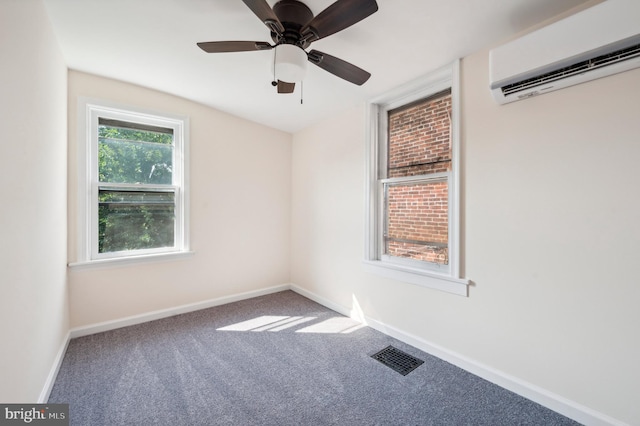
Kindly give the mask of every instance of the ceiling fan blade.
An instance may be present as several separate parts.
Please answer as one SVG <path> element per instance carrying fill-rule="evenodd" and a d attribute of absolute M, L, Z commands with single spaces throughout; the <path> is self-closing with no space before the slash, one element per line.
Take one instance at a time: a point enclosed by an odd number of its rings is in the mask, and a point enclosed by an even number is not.
<path fill-rule="evenodd" d="M 239 52 L 261 50 L 268 50 L 274 47 L 266 42 L 244 41 L 216 41 L 214 42 L 201 42 L 196 44 L 204 51 L 210 53 Z"/>
<path fill-rule="evenodd" d="M 293 93 L 295 88 L 295 83 L 291 83 L 285 82 L 278 80 L 277 89 L 279 94 L 280 93 L 286 94 L 289 93 Z"/>
<path fill-rule="evenodd" d="M 371 74 L 368 72 L 358 67 L 343 60 L 325 53 L 315 50 L 311 50 L 308 55 L 308 60 L 323 69 L 345 80 L 357 85 L 362 85 L 370 78 Z"/>
<path fill-rule="evenodd" d="M 269 5 L 266 0 L 242 0 L 253 12 L 271 31 L 276 33 L 280 35 L 284 32 L 284 28 L 276 15 L 273 10 Z"/>
<path fill-rule="evenodd" d="M 338 0 L 318 14 L 302 29 L 301 33 L 309 42 L 323 38 L 340 31 L 353 25 L 374 13 L 378 10 L 378 6 L 375 0 Z"/>

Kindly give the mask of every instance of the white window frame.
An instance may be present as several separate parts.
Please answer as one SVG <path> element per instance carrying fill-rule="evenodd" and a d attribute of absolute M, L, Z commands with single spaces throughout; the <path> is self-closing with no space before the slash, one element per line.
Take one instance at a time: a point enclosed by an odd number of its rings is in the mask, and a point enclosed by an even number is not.
<path fill-rule="evenodd" d="M 78 245 L 77 260 L 69 266 L 82 266 L 121 263 L 133 263 L 159 260 L 191 254 L 189 247 L 189 214 L 188 169 L 189 121 L 187 117 L 149 111 L 141 108 L 120 105 L 107 101 L 84 98 L 80 98 L 78 105 L 78 161 L 79 165 L 78 180 Z M 100 188 L 125 188 L 138 187 L 138 184 L 104 184 L 98 182 L 98 122 L 100 118 L 131 122 L 172 129 L 174 141 L 171 185 L 145 185 L 141 188 L 161 191 L 169 189 L 174 193 L 175 211 L 174 245 L 169 247 L 102 253 L 98 253 L 98 194 Z"/>
<path fill-rule="evenodd" d="M 460 149 L 460 93 L 459 89 L 460 61 L 455 62 L 409 84 L 403 86 L 370 101 L 367 109 L 366 202 L 366 221 L 364 264 L 367 271 L 400 281 L 468 297 L 469 280 L 460 276 Z M 436 180 L 448 180 L 448 265 L 440 265 L 433 263 L 408 259 L 400 259 L 384 255 L 383 233 L 384 221 L 384 185 L 413 182 L 426 182 Z M 416 101 L 424 99 L 450 89 L 452 99 L 451 130 L 451 171 L 427 175 L 386 179 L 380 177 L 386 169 L 388 138 L 388 112 Z"/>

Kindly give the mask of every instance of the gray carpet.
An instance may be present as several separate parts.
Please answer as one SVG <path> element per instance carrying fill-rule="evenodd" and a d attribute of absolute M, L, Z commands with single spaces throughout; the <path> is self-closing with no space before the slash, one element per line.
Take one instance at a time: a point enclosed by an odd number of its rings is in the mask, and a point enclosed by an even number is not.
<path fill-rule="evenodd" d="M 576 425 L 576 422 L 370 328 L 362 326 L 291 291 L 278 293 L 71 340 L 49 400 L 50 403 L 69 403 L 71 425 L 426 425 Z M 405 377 L 370 357 L 390 344 L 425 362 Z"/>

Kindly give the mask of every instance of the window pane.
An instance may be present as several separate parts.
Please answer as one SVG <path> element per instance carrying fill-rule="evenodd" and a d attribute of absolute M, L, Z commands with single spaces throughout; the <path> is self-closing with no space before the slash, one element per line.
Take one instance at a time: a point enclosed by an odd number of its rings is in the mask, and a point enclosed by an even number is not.
<path fill-rule="evenodd" d="M 171 192 L 154 192 L 110 190 L 100 189 L 99 195 L 98 218 L 99 222 L 98 239 L 98 253 L 157 248 L 174 246 L 175 210 L 175 194 Z"/>
<path fill-rule="evenodd" d="M 388 112 L 388 125 L 389 133 L 387 178 L 395 177 L 412 176 L 451 170 L 451 156 L 450 131 L 452 99 L 450 90 Z"/>
<path fill-rule="evenodd" d="M 437 182 L 385 185 L 385 232 L 384 236 L 385 254 L 391 256 L 426 261 L 444 265 L 448 264 L 448 185 L 446 181 Z"/>
<path fill-rule="evenodd" d="M 129 183 L 172 184 L 173 152 L 173 134 L 152 130 L 132 129 L 113 126 L 101 125 L 97 128 L 99 133 L 98 152 L 98 170 L 100 182 Z"/>

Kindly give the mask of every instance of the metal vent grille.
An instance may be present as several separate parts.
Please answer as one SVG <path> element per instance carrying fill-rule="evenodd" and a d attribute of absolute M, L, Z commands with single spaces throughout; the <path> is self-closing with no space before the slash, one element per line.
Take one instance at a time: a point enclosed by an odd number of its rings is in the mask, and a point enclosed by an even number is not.
<path fill-rule="evenodd" d="M 392 346 L 389 346 L 384 349 L 371 356 L 373 358 L 397 372 L 405 376 L 419 366 L 424 363 L 424 361 L 414 357 Z"/>
<path fill-rule="evenodd" d="M 640 56 L 640 43 L 633 46 L 587 60 L 535 77 L 504 86 L 502 89 L 504 95 L 515 93 L 534 87 L 565 78 L 573 75 L 580 74 L 598 69 L 616 63 L 632 59 Z"/>

